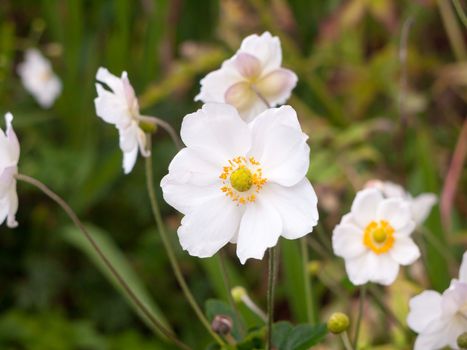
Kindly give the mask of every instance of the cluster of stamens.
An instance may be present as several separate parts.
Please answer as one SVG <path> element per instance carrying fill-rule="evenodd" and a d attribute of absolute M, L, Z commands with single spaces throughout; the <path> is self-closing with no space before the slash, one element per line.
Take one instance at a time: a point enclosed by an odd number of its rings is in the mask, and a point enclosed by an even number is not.
<path fill-rule="evenodd" d="M 229 165 L 223 167 L 223 170 L 219 177 L 222 181 L 221 191 L 223 192 L 235 202 L 239 204 L 245 204 L 249 202 L 255 202 L 256 196 L 267 181 L 267 179 L 262 177 L 262 170 L 258 161 L 256 161 L 254 157 L 246 157 L 240 156 L 229 160 Z"/>
<path fill-rule="evenodd" d="M 378 255 L 387 252 L 391 249 L 394 244 L 395 239 L 393 235 L 395 230 L 386 220 L 380 220 L 379 222 L 371 221 L 366 227 L 364 233 L 363 241 L 365 245 Z"/>

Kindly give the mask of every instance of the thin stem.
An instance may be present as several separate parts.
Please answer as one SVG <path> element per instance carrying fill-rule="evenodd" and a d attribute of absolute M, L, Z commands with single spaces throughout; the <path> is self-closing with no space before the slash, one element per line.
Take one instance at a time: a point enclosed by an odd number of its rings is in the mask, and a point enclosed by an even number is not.
<path fill-rule="evenodd" d="M 312 278 L 308 272 L 308 264 L 309 260 L 308 249 L 306 242 L 306 236 L 300 240 L 301 251 L 302 255 L 303 277 L 304 281 L 305 293 L 306 306 L 308 322 L 315 325 L 314 309 L 313 305 L 312 282 Z"/>
<path fill-rule="evenodd" d="M 353 350 L 353 348 L 349 339 L 349 337 L 347 331 L 340 333 L 345 349 L 348 350 Z"/>
<path fill-rule="evenodd" d="M 187 300 L 193 309 L 198 318 L 205 328 L 218 343 L 223 346 L 224 342 L 212 329 L 207 319 L 204 315 L 192 294 L 187 284 L 179 266 L 163 223 L 163 219 L 159 207 L 153 183 L 152 156 L 145 158 L 146 162 L 146 183 L 151 205 L 151 207 L 156 224 L 163 243 L 169 258 L 170 263 L 176 278 Z M 150 150 L 151 146 L 151 138 L 149 134 L 147 134 L 148 141 L 147 146 Z"/>
<path fill-rule="evenodd" d="M 177 133 L 173 127 L 167 122 L 159 118 L 151 116 L 142 115 L 138 117 L 139 120 L 150 123 L 155 124 L 161 127 L 165 130 L 166 130 L 169 135 L 172 139 L 174 143 L 178 150 L 182 149 L 184 147 Z"/>
<path fill-rule="evenodd" d="M 353 344 L 355 349 L 358 349 L 358 342 L 360 330 L 363 314 L 365 300 L 366 294 L 366 285 L 364 285 L 360 287 L 360 294 L 359 309 L 354 339 Z"/>
<path fill-rule="evenodd" d="M 368 291 L 371 296 L 377 305 L 385 315 L 386 313 L 392 321 L 404 332 L 407 330 L 403 323 L 399 320 L 392 310 L 385 304 L 384 299 L 380 297 L 379 292 L 374 286 L 368 286 Z"/>
<path fill-rule="evenodd" d="M 463 24 L 467 27 L 467 17 L 459 1 L 460 0 L 452 0 L 455 8 Z"/>
<path fill-rule="evenodd" d="M 271 247 L 273 248 L 269 248 L 268 271 L 269 269 L 268 276 L 268 281 L 267 304 L 267 318 L 268 316 L 267 325 L 267 350 L 272 350 L 272 329 L 274 314 L 274 293 L 275 289 L 276 267 L 276 261 L 277 257 L 276 252 L 276 247 Z"/>
<path fill-rule="evenodd" d="M 267 99 L 260 93 L 254 85 L 251 85 L 251 88 L 262 102 L 266 105 L 267 108 L 271 108 L 271 106 Z"/>
<path fill-rule="evenodd" d="M 266 323 L 268 318 L 266 314 L 248 295 L 246 295 L 241 298 L 242 302 L 254 313 Z"/>
<path fill-rule="evenodd" d="M 445 0 L 438 0 L 437 2 L 441 15 L 442 20 L 451 46 L 458 61 L 463 61 L 467 58 L 467 54 L 462 32 L 459 27 L 452 8 L 450 2 Z"/>
<path fill-rule="evenodd" d="M 399 53 L 399 58 L 401 69 L 400 83 L 399 106 L 399 115 L 402 125 L 404 126 L 408 123 L 405 102 L 405 97 L 407 94 L 408 83 L 407 62 L 407 48 L 409 32 L 413 22 L 413 17 L 409 17 L 404 23 L 402 28 L 401 35 Z"/>
<path fill-rule="evenodd" d="M 87 230 L 74 211 L 63 199 L 44 184 L 36 179 L 23 174 L 17 174 L 16 179 L 30 184 L 41 190 L 44 194 L 57 203 L 67 214 L 95 251 L 104 264 L 108 269 L 127 295 L 140 311 L 148 320 L 154 328 L 158 330 L 177 345 L 181 349 L 189 350 L 192 349 L 182 342 L 168 329 L 162 325 L 152 313 L 136 295 L 129 285 L 119 273 L 101 249 L 90 233 Z"/>
<path fill-rule="evenodd" d="M 225 262 L 225 258 L 224 254 L 221 250 L 218 254 L 218 259 L 219 263 L 224 284 L 226 289 L 228 300 L 234 312 L 237 319 L 238 326 L 240 333 L 243 337 L 245 333 L 245 326 L 243 322 L 239 311 L 237 305 L 234 301 L 232 297 L 231 290 L 232 289 L 227 269 Z"/>

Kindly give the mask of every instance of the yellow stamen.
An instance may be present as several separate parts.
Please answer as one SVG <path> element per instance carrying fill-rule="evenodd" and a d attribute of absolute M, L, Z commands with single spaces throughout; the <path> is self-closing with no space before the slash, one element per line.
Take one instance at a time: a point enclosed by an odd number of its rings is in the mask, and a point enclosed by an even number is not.
<path fill-rule="evenodd" d="M 378 222 L 373 221 L 369 223 L 365 229 L 364 234 L 363 241 L 365 245 L 378 255 L 387 252 L 391 249 L 394 244 L 395 239 L 393 235 L 395 231 L 393 227 L 385 220 L 381 220 Z"/>

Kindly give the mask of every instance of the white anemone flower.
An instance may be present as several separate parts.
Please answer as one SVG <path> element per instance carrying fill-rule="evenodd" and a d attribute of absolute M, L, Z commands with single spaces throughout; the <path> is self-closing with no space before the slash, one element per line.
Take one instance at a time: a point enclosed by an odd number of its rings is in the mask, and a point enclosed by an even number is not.
<path fill-rule="evenodd" d="M 25 54 L 25 60 L 18 65 L 17 71 L 25 88 L 30 92 L 40 105 L 44 108 L 50 108 L 62 90 L 62 84 L 59 78 L 53 71 L 50 62 L 36 49 L 28 49 Z"/>
<path fill-rule="evenodd" d="M 97 72 L 96 80 L 105 84 L 111 91 L 105 89 L 102 84 L 96 83 L 96 87 L 98 96 L 94 99 L 96 111 L 96 114 L 106 122 L 115 125 L 119 132 L 120 146 L 123 153 L 123 166 L 125 174 L 130 173 L 136 162 L 138 151 L 145 157 L 150 156 L 150 150 L 147 149 L 146 135 L 139 125 L 139 121 L 140 115 L 138 102 L 133 88 L 130 83 L 126 72 L 123 72 L 120 78 L 112 74 L 105 68 L 100 67 Z"/>
<path fill-rule="evenodd" d="M 409 202 L 413 220 L 414 220 L 417 226 L 421 225 L 428 217 L 432 208 L 437 202 L 437 196 L 433 193 L 423 193 L 415 197 L 414 197 L 401 186 L 389 181 L 371 180 L 365 186 L 369 188 L 373 187 L 382 191 L 383 195 L 387 198 L 402 198 Z"/>
<path fill-rule="evenodd" d="M 185 116 L 181 129 L 181 137 L 186 146 L 175 156 L 169 167 L 169 173 L 161 181 L 164 198 L 168 203 L 184 215 L 178 233 L 181 246 L 193 256 L 210 257 L 229 242 L 237 244 L 237 255 L 242 263 L 251 258 L 262 259 L 267 248 L 275 246 L 280 236 L 290 239 L 297 239 L 312 231 L 318 220 L 317 198 L 313 188 L 306 176 L 309 165 L 309 147 L 306 142 L 308 138 L 302 131 L 293 107 L 287 106 L 265 110 L 250 125 L 242 119 L 235 108 L 227 104 L 210 103 L 194 113 Z"/>
<path fill-rule="evenodd" d="M 6 220 L 7 227 L 13 228 L 17 226 L 18 224 L 15 217 L 18 207 L 18 198 L 16 190 L 16 181 L 15 176 L 18 172 L 17 168 L 20 152 L 20 146 L 17 138 L 12 126 L 13 115 L 10 113 L 5 114 L 6 130 L 5 134 L 0 128 L 0 225 Z"/>
<path fill-rule="evenodd" d="M 233 57 L 223 62 L 221 68 L 208 74 L 201 82 L 201 92 L 194 98 L 205 103 L 214 102 L 227 103 L 235 106 L 244 120 L 250 121 L 269 106 L 273 107 L 286 102 L 297 82 L 297 76 L 290 70 L 281 68 L 282 58 L 281 44 L 278 37 L 273 37 L 268 31 L 259 36 L 254 34 L 247 37 L 243 40 L 240 48 Z"/>
<path fill-rule="evenodd" d="M 360 285 L 371 282 L 387 285 L 392 284 L 397 276 L 399 269 L 399 265 L 408 265 L 414 262 L 420 256 L 420 252 L 410 236 L 416 225 L 411 218 L 409 204 L 400 198 L 384 198 L 380 191 L 372 188 L 363 190 L 357 193 L 351 208 L 351 212 L 345 215 L 333 231 L 332 242 L 334 253 L 345 259 L 345 267 L 350 280 L 354 285 Z"/>
<path fill-rule="evenodd" d="M 427 290 L 416 296 L 411 299 L 409 304 L 410 310 L 407 320 L 409 327 L 418 334 L 413 350 L 430 350 L 441 349 L 448 345 L 453 349 L 460 349 L 457 345 L 457 338 L 462 334 L 467 331 L 467 253 L 465 251 L 459 273 L 459 279 L 452 280 L 449 288 L 442 294 L 432 290 Z"/>

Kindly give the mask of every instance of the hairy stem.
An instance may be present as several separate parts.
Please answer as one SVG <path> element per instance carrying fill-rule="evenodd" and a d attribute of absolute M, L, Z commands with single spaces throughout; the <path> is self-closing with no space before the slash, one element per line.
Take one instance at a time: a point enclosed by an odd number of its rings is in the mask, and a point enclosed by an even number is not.
<path fill-rule="evenodd" d="M 360 328 L 362 320 L 366 295 L 366 285 L 364 285 L 360 287 L 360 295 L 359 308 L 357 321 L 356 326 L 355 334 L 354 338 L 353 345 L 355 349 L 358 349 L 358 342 L 360 330 Z"/>
<path fill-rule="evenodd" d="M 309 259 L 308 252 L 308 248 L 306 242 L 306 236 L 300 240 L 300 243 L 302 256 L 303 274 L 305 290 L 305 294 L 306 306 L 308 322 L 314 325 L 315 323 L 313 299 L 312 288 L 312 278 L 308 272 L 308 263 Z"/>
<path fill-rule="evenodd" d="M 274 314 L 274 293 L 275 289 L 276 269 L 276 260 L 277 258 L 276 247 L 271 247 L 273 248 L 269 248 L 268 271 L 268 280 L 267 303 L 267 350 L 272 350 L 272 329 Z"/>
<path fill-rule="evenodd" d="M 347 331 L 343 332 L 340 335 L 344 345 L 344 348 L 347 350 L 353 350 L 353 348 L 349 339 L 349 337 Z"/>

